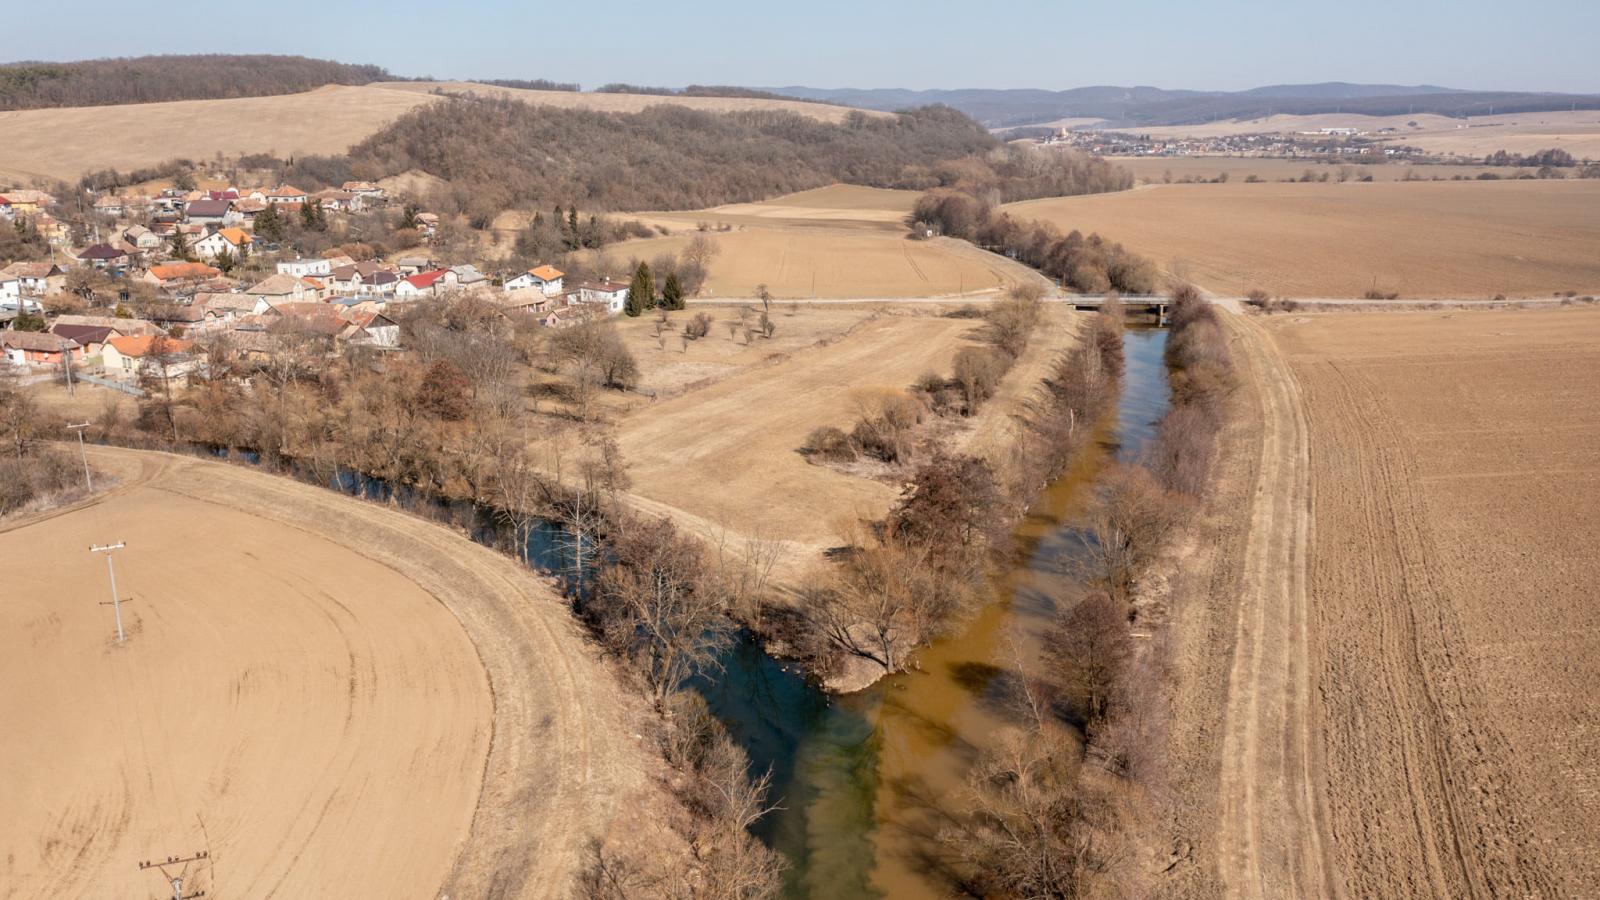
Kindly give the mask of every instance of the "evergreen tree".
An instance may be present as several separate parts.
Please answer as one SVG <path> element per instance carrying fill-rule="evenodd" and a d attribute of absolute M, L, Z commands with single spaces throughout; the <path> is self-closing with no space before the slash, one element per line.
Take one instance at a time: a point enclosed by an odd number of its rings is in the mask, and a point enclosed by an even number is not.
<path fill-rule="evenodd" d="M 420 210 L 415 203 L 408 202 L 404 205 L 400 224 L 402 228 L 414 231 L 418 223 L 417 216 Z"/>
<path fill-rule="evenodd" d="M 646 310 L 654 306 L 654 290 L 652 277 L 647 263 L 641 262 L 633 275 L 629 288 L 625 309 L 628 316 L 638 317 Z"/>
<path fill-rule="evenodd" d="M 662 308 L 669 310 L 683 310 L 686 306 L 682 287 L 676 272 L 670 272 L 667 277 L 662 289 Z"/>
<path fill-rule="evenodd" d="M 171 240 L 172 256 L 177 259 L 185 261 L 189 261 L 191 256 L 186 236 L 180 231 L 174 231 Z"/>
<path fill-rule="evenodd" d="M 579 233 L 579 223 L 578 214 L 575 204 L 569 209 L 568 216 L 568 227 L 574 238 L 576 240 Z"/>
<path fill-rule="evenodd" d="M 223 250 L 215 259 L 216 267 L 225 274 L 231 273 L 235 267 L 236 263 L 235 259 L 232 253 L 227 250 Z"/>
<path fill-rule="evenodd" d="M 273 241 L 281 241 L 283 237 L 284 227 L 283 221 L 274 205 L 269 205 L 255 216 L 254 229 L 256 233 Z"/>
<path fill-rule="evenodd" d="M 300 214 L 300 222 L 302 227 L 307 230 L 316 230 L 318 225 L 318 205 L 313 202 L 309 201 L 301 205 Z"/>

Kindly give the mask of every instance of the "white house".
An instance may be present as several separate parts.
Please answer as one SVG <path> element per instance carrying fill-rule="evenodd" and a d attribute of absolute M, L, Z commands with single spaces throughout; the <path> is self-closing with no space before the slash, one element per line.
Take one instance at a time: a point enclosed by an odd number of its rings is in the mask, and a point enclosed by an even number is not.
<path fill-rule="evenodd" d="M 226 253 L 237 260 L 246 257 L 255 238 L 239 228 L 222 228 L 193 243 L 190 249 L 199 257 L 205 259 L 216 259 Z"/>
<path fill-rule="evenodd" d="M 546 296 L 553 296 L 563 292 L 563 272 L 549 265 L 541 265 L 506 281 L 504 286 L 506 291 L 514 291 L 538 288 Z"/>
<path fill-rule="evenodd" d="M 460 282 L 456 273 L 448 269 L 438 269 L 430 271 L 417 273 L 401 279 L 395 286 L 395 298 L 399 300 L 410 299 L 441 294 L 456 288 Z"/>
<path fill-rule="evenodd" d="M 270 277 L 246 290 L 246 294 L 271 305 L 282 302 L 315 301 L 319 299 L 318 292 L 301 278 L 287 274 L 281 273 Z"/>
<path fill-rule="evenodd" d="M 266 194 L 263 199 L 268 203 L 274 205 L 304 205 L 308 200 L 308 194 L 304 191 L 289 185 L 282 185 L 276 189 Z"/>
<path fill-rule="evenodd" d="M 584 282 L 577 285 L 573 291 L 568 292 L 569 302 L 575 298 L 577 302 L 603 304 L 609 313 L 616 314 L 623 312 L 627 302 L 629 290 L 629 284 L 607 280 L 596 282 Z"/>
<path fill-rule="evenodd" d="M 332 267 L 329 260 L 322 258 L 298 259 L 290 261 L 281 261 L 277 263 L 277 273 L 299 277 L 325 277 L 332 274 Z"/>

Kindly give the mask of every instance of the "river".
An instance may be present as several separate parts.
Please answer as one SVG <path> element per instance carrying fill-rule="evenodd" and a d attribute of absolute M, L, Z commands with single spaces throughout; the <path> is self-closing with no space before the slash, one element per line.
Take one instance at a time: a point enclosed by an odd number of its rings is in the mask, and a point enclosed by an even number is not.
<path fill-rule="evenodd" d="M 1046 490 L 1015 531 L 1016 555 L 1011 569 L 995 584 L 995 599 L 956 633 L 916 652 L 909 671 L 883 679 L 867 690 L 844 696 L 828 695 L 765 655 L 753 641 L 743 641 L 727 655 L 725 672 L 697 684 L 712 710 L 745 748 L 757 770 L 773 772 L 773 800 L 781 807 L 757 825 L 757 834 L 788 859 L 787 896 L 797 898 L 943 897 L 950 892 L 938 875 L 936 836 L 943 811 L 957 805 L 974 753 L 1010 724 L 1000 701 L 1009 676 L 1036 663 L 1059 598 L 1073 595 L 1072 561 L 1081 543 L 1074 522 L 1084 511 L 1098 473 L 1109 458 L 1136 460 L 1168 404 L 1164 329 L 1129 329 L 1123 338 L 1127 368 L 1117 408 L 1099 440 Z"/>

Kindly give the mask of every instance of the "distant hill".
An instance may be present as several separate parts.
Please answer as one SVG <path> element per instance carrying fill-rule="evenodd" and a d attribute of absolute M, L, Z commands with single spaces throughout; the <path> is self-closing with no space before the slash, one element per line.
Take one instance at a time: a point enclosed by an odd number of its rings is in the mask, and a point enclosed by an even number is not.
<path fill-rule="evenodd" d="M 1433 114 L 1459 116 L 1571 109 L 1600 109 L 1600 96 L 1547 93 L 1466 91 L 1429 85 L 1413 85 L 1330 83 L 1267 86 L 1239 92 L 1172 90 L 1150 87 L 1093 86 L 1059 91 L 1008 89 L 907 90 L 903 89 L 822 89 L 794 86 L 770 89 L 789 96 L 881 110 L 894 110 L 914 105 L 945 104 L 963 112 L 990 128 L 1014 127 L 1076 117 L 1105 119 L 1113 127 L 1190 124 L 1223 119 L 1259 117 L 1274 113 L 1306 115 L 1339 112 L 1375 115 Z"/>
<path fill-rule="evenodd" d="M 385 69 L 372 65 L 355 65 L 296 56 L 216 55 L 175 55 L 93 60 L 66 63 L 30 62 L 0 64 L 0 110 L 116 105 L 181 100 L 242 98 L 298 93 L 329 85 L 358 85 L 395 79 Z"/>

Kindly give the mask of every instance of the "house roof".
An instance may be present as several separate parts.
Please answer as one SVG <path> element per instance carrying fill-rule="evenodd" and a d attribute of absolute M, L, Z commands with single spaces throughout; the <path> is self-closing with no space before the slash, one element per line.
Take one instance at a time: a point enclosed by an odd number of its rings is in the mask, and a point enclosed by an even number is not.
<path fill-rule="evenodd" d="M 72 340 L 83 346 L 87 346 L 93 343 L 104 343 L 113 333 L 112 328 L 105 326 L 62 324 L 58 322 L 51 329 L 53 333 Z"/>
<path fill-rule="evenodd" d="M 153 323 L 141 319 L 65 314 L 57 317 L 55 325 L 90 325 L 107 327 L 121 334 L 159 334 L 163 331 Z"/>
<path fill-rule="evenodd" d="M 204 279 L 219 276 L 222 271 L 211 266 L 194 262 L 185 262 L 159 265 L 150 267 L 149 272 L 151 276 L 163 282 L 184 279 Z"/>
<path fill-rule="evenodd" d="M 185 207 L 186 216 L 220 217 L 225 215 L 232 206 L 232 201 L 222 200 L 203 199 L 190 202 Z"/>
<path fill-rule="evenodd" d="M 379 270 L 374 272 L 365 279 L 369 284 L 376 286 L 383 286 L 397 283 L 400 279 L 399 275 L 394 272 L 386 270 Z"/>
<path fill-rule="evenodd" d="M 450 271 L 446 269 L 438 269 L 419 273 L 403 279 L 418 289 L 424 289 L 432 286 Z"/>
<path fill-rule="evenodd" d="M 278 188 L 267 194 L 268 197 L 285 198 L 302 197 L 306 196 L 306 192 L 294 187 L 290 185 L 280 185 Z"/>
<path fill-rule="evenodd" d="M 571 290 L 579 292 L 586 291 L 605 293 L 615 293 L 627 290 L 630 286 L 626 283 L 607 280 L 597 281 L 581 282 L 573 286 Z"/>
<path fill-rule="evenodd" d="M 553 281 L 561 278 L 565 275 L 561 270 L 549 265 L 542 265 L 529 270 L 528 274 L 545 281 Z"/>
<path fill-rule="evenodd" d="M 40 352 L 59 352 L 79 345 L 75 340 L 57 334 L 46 332 L 22 332 L 9 330 L 0 333 L 0 345 L 9 348 Z"/>
<path fill-rule="evenodd" d="M 271 276 L 248 289 L 246 293 L 261 296 L 281 296 L 295 293 L 302 283 L 300 279 L 294 276 L 280 273 Z"/>
<path fill-rule="evenodd" d="M 20 278 L 45 278 L 60 274 L 61 270 L 53 262 L 17 262 L 0 270 L 0 275 L 8 275 Z"/>
<path fill-rule="evenodd" d="M 141 335 L 139 336 L 125 336 L 111 338 L 107 343 L 118 351 L 121 355 L 135 358 L 142 357 L 151 352 L 152 346 L 160 335 Z M 191 342 L 168 338 L 166 339 L 167 349 L 173 352 L 184 352 L 192 346 Z"/>
<path fill-rule="evenodd" d="M 90 246 L 77 255 L 79 259 L 92 260 L 98 259 L 105 260 L 120 258 L 128 256 L 126 252 L 116 247 L 103 243 Z"/>
<path fill-rule="evenodd" d="M 225 240 L 236 246 L 240 246 L 247 245 L 253 242 L 254 238 L 243 230 L 236 227 L 221 228 L 217 233 L 222 235 Z"/>
<path fill-rule="evenodd" d="M 223 292 L 221 293 L 197 293 L 192 304 L 211 312 L 233 311 L 248 313 L 254 310 L 258 300 L 247 294 Z"/>

